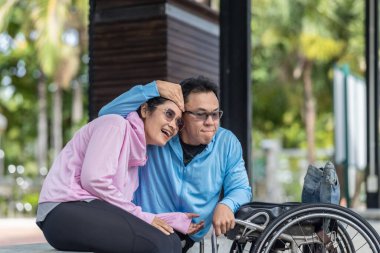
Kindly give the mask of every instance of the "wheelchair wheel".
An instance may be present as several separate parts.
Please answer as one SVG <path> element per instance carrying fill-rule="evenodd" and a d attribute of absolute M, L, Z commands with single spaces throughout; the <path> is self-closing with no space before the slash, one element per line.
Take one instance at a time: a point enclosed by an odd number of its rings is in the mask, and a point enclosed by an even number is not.
<path fill-rule="evenodd" d="M 230 253 L 248 253 L 252 251 L 254 246 L 252 243 L 248 242 L 244 243 L 239 243 L 236 239 L 232 244 L 230 249 Z"/>
<path fill-rule="evenodd" d="M 333 222 L 334 224 L 331 228 L 330 226 L 330 231 L 335 231 L 337 232 L 337 236 L 336 240 L 338 248 L 339 248 L 339 252 L 354 253 L 355 246 L 354 246 L 350 236 L 347 230 L 347 227 L 343 227 L 343 225 L 340 221 L 339 223 L 334 220 Z"/>
<path fill-rule="evenodd" d="M 334 205 L 317 203 L 319 204 L 309 204 L 294 208 L 278 217 L 271 225 L 267 227 L 263 233 L 258 239 L 256 244 L 250 253 L 278 252 L 297 253 L 353 253 L 360 252 L 365 253 L 380 252 L 380 237 L 370 224 L 357 214 L 351 210 Z"/>
<path fill-rule="evenodd" d="M 336 247 L 330 250 L 327 250 L 323 245 L 323 243 L 314 243 L 302 245 L 302 247 L 300 247 L 299 251 L 295 250 L 295 252 L 309 253 L 320 252 L 333 252 L 335 253 L 340 252 L 349 253 L 353 253 L 355 248 L 348 233 L 344 227 L 343 229 L 342 224 L 334 222 L 336 223 L 336 227 L 332 227 L 332 230 L 329 230 L 330 234 L 335 232 L 336 233 L 336 237 L 335 242 Z"/>

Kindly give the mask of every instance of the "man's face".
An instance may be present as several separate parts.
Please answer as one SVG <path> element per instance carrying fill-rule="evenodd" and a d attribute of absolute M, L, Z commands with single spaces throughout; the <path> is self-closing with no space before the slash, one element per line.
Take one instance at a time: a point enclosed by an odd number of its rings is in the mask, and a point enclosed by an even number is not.
<path fill-rule="evenodd" d="M 210 143 L 218 128 L 220 123 L 219 117 L 214 116 L 219 115 L 219 102 L 216 96 L 213 92 L 208 92 L 206 93 L 191 93 L 188 97 L 188 102 L 184 104 L 186 112 L 183 114 L 183 118 L 185 125 L 181 133 L 181 138 L 183 142 L 187 144 L 194 145 L 206 144 Z M 214 117 L 206 115 L 213 113 Z"/>

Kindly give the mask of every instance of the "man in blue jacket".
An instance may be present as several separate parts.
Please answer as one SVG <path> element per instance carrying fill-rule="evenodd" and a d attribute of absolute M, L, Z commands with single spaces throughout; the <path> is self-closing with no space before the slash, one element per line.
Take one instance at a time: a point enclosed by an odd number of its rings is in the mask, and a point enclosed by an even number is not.
<path fill-rule="evenodd" d="M 135 202 L 145 210 L 154 213 L 167 212 L 187 212 L 196 213 L 200 215 L 194 222 L 204 221 L 204 228 L 197 233 L 189 236 L 180 235 L 181 239 L 186 240 L 185 252 L 197 241 L 201 240 L 213 224 L 217 236 L 223 234 L 234 227 L 234 214 L 241 205 L 250 201 L 252 195 L 242 155 L 241 144 L 233 133 L 219 126 L 222 113 L 219 106 L 217 85 L 202 77 L 184 79 L 180 85 L 161 81 L 155 81 L 144 86 L 140 85 L 136 86 L 119 96 L 100 110 L 99 115 L 112 114 L 118 114 L 124 116 L 133 111 L 150 98 L 160 96 L 173 100 L 183 107 L 182 90 L 184 101 L 184 108 L 183 118 L 185 125 L 179 135 L 174 137 L 164 147 L 148 146 L 148 160 L 146 165 L 140 169 L 140 186 L 135 193 Z M 223 198 L 220 200 L 220 193 L 223 188 Z"/>

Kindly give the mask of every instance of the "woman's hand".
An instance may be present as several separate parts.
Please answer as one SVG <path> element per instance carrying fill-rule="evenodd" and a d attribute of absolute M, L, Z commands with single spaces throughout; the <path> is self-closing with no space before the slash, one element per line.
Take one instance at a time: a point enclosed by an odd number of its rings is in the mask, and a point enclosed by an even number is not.
<path fill-rule="evenodd" d="M 162 231 L 164 234 L 169 235 L 173 233 L 174 233 L 174 231 L 172 227 L 168 225 L 165 221 L 157 217 L 155 217 L 152 222 L 151 225 Z"/>
<path fill-rule="evenodd" d="M 165 81 L 157 80 L 156 79 L 157 88 L 160 95 L 160 96 L 173 101 L 175 103 L 176 103 L 179 108 L 183 113 L 184 111 L 184 101 L 181 86 L 178 84 Z"/>
<path fill-rule="evenodd" d="M 204 225 L 204 221 L 202 221 L 198 223 L 191 223 L 187 232 L 187 234 L 192 235 L 198 232 L 202 229 L 203 229 Z"/>
<path fill-rule="evenodd" d="M 204 222 L 203 220 L 198 223 L 191 223 L 189 226 L 189 230 L 188 228 L 187 234 L 191 235 L 196 233 L 200 231 L 204 226 Z M 194 218 L 199 217 L 199 215 L 194 213 L 186 213 L 187 217 L 191 219 Z"/>

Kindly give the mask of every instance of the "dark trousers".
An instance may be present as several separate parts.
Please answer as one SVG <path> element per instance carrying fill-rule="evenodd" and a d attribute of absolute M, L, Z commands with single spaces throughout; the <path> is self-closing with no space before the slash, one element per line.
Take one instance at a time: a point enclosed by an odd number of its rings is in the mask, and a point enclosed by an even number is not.
<path fill-rule="evenodd" d="M 81 201 L 61 203 L 51 211 L 43 222 L 39 224 L 49 244 L 58 250 L 73 251 L 83 251 L 115 253 L 119 252 L 128 253 L 178 253 L 182 251 L 180 239 L 175 233 L 169 236 L 166 235 L 151 225 L 129 213 L 121 209 L 106 202 L 98 200 L 94 200 L 90 202 L 85 202 Z"/>
<path fill-rule="evenodd" d="M 181 233 L 176 231 L 176 232 L 180 239 L 182 244 L 182 253 L 185 253 L 194 245 L 195 241 L 194 241 L 187 235 L 185 235 Z"/>

